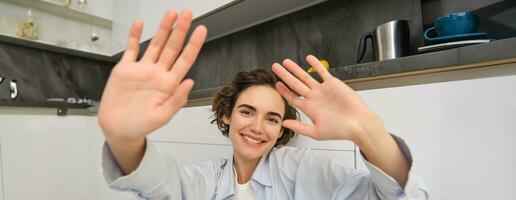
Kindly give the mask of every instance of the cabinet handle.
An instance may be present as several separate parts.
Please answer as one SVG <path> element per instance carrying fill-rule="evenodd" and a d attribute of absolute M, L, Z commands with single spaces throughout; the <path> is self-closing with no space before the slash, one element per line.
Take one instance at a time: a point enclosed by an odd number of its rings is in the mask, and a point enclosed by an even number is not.
<path fill-rule="evenodd" d="M 11 100 L 14 100 L 18 95 L 17 81 L 15 80 L 11 80 L 10 83 L 10 93 L 11 91 L 10 96 Z"/>

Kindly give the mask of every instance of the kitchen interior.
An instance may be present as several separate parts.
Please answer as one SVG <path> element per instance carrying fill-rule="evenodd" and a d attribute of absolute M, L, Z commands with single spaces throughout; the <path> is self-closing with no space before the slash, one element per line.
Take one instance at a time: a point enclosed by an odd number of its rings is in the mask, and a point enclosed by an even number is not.
<path fill-rule="evenodd" d="M 231 144 L 210 121 L 212 95 L 239 71 L 261 68 L 266 69 L 288 57 L 310 70 L 304 58 L 309 53 L 321 59 L 331 73 L 353 88 L 384 121 L 389 131 L 405 139 L 412 152 L 415 166 L 432 199 L 516 199 L 516 157 L 511 152 L 516 152 L 516 64 L 516 1 L 510 0 L 361 0 L 291 0 L 279 1 L 267 0 L 171 1 L 147 0 L 0 0 L 0 200 L 43 199 L 134 199 L 133 193 L 110 190 L 102 177 L 101 153 L 104 140 L 96 118 L 101 95 L 111 70 L 121 57 L 131 22 L 138 18 L 145 22 L 141 48 L 146 48 L 163 14 L 168 9 L 190 8 L 194 15 L 194 25 L 204 24 L 209 30 L 207 42 L 187 77 L 196 80 L 187 105 L 164 127 L 150 135 L 150 140 L 167 153 L 186 163 L 196 163 L 207 159 L 224 157 L 232 152 Z M 360 152 L 353 143 L 346 141 L 318 141 L 299 135 L 289 145 L 303 148 L 308 147 L 351 168 L 365 169 Z M 301 115 L 302 121 L 309 122 L 308 117 Z M 316 73 L 310 74 L 319 79 Z"/>

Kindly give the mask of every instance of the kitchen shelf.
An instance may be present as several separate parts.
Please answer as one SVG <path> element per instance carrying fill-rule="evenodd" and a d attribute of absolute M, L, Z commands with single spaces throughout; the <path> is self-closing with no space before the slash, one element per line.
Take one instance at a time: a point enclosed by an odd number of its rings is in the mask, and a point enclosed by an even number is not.
<path fill-rule="evenodd" d="M 75 20 L 80 21 L 110 29 L 112 29 L 112 20 L 103 18 L 98 16 L 94 15 L 78 10 L 73 9 L 71 8 L 67 8 L 63 6 L 47 0 L 0 0 L 6 2 L 30 8 L 47 12 L 52 14 L 61 16 Z"/>
<path fill-rule="evenodd" d="M 0 33 L 0 42 L 4 42 L 17 45 L 30 47 L 43 50 L 48 51 L 56 52 L 69 55 L 81 57 L 93 59 L 102 61 L 113 62 L 117 61 L 116 57 L 98 52 L 95 52 L 83 50 L 79 50 L 62 46 L 59 46 L 50 42 L 45 41 L 41 40 L 32 40 L 6 34 Z"/>

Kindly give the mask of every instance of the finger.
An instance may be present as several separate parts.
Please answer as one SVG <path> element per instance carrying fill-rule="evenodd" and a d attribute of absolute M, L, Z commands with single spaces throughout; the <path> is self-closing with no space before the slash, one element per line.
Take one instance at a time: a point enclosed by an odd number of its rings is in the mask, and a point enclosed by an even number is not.
<path fill-rule="evenodd" d="M 171 36 L 169 37 L 166 45 L 160 57 L 158 62 L 164 66 L 168 70 L 171 68 L 173 63 L 181 50 L 183 44 L 186 36 L 190 27 L 192 20 L 192 12 L 189 10 L 184 10 L 179 17 L 176 25 L 172 32 Z"/>
<path fill-rule="evenodd" d="M 190 37 L 189 41 L 183 51 L 174 64 L 172 68 L 168 73 L 172 76 L 171 80 L 175 80 L 178 81 L 182 80 L 195 61 L 206 39 L 207 34 L 207 30 L 205 26 L 199 25 L 194 31 Z"/>
<path fill-rule="evenodd" d="M 302 111 L 302 102 L 303 100 L 297 95 L 289 89 L 288 90 L 287 86 L 280 82 L 277 82 L 276 84 L 276 88 L 279 93 L 291 104 L 295 107 L 300 108 Z"/>
<path fill-rule="evenodd" d="M 144 62 L 155 63 L 158 58 L 169 36 L 172 29 L 173 24 L 174 24 L 177 17 L 177 15 L 175 11 L 167 11 L 165 15 L 161 21 L 159 27 L 151 41 L 142 59 Z"/>
<path fill-rule="evenodd" d="M 132 62 L 136 61 L 138 55 L 140 42 L 139 43 L 140 39 L 143 28 L 143 22 L 138 20 L 134 22 L 133 23 L 129 33 L 129 37 L 127 42 L 127 46 L 125 51 L 121 59 L 121 61 L 128 62 Z"/>
<path fill-rule="evenodd" d="M 318 139 L 316 132 L 315 126 L 311 124 L 305 124 L 300 121 L 296 120 L 292 120 L 288 119 L 290 120 L 284 120 L 282 124 L 284 127 L 292 130 L 296 133 L 303 135 L 305 135 L 314 139 Z"/>
<path fill-rule="evenodd" d="M 293 61 L 290 59 L 285 59 L 283 62 L 283 67 L 284 65 L 286 69 L 292 73 L 301 81 L 310 88 L 316 87 L 316 86 L 320 84 L 314 79 L 298 65 Z"/>
<path fill-rule="evenodd" d="M 186 105 L 186 104 L 188 100 L 188 95 L 192 89 L 194 84 L 194 81 L 190 79 L 186 79 L 179 85 L 170 98 L 166 101 L 164 105 L 165 107 L 164 111 L 169 112 L 176 113 L 179 109 Z"/>
<path fill-rule="evenodd" d="M 272 66 L 272 71 L 281 79 L 291 88 L 298 94 L 305 97 L 307 96 L 310 90 L 307 86 L 294 76 L 278 63 L 274 63 Z"/>
<path fill-rule="evenodd" d="M 319 75 L 323 80 L 324 81 L 329 80 L 332 76 L 319 60 L 319 59 L 312 55 L 308 55 L 306 58 L 307 62 L 312 66 L 313 66 Z"/>

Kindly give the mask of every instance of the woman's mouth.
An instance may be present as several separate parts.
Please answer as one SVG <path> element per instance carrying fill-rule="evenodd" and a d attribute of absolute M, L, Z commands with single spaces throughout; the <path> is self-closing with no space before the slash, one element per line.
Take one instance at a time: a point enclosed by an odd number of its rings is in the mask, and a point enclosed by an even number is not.
<path fill-rule="evenodd" d="M 241 134 L 243 141 L 247 144 L 251 146 L 259 146 L 263 143 L 265 142 L 265 141 L 254 138 L 256 139 L 254 139 L 246 135 L 242 134 Z"/>

